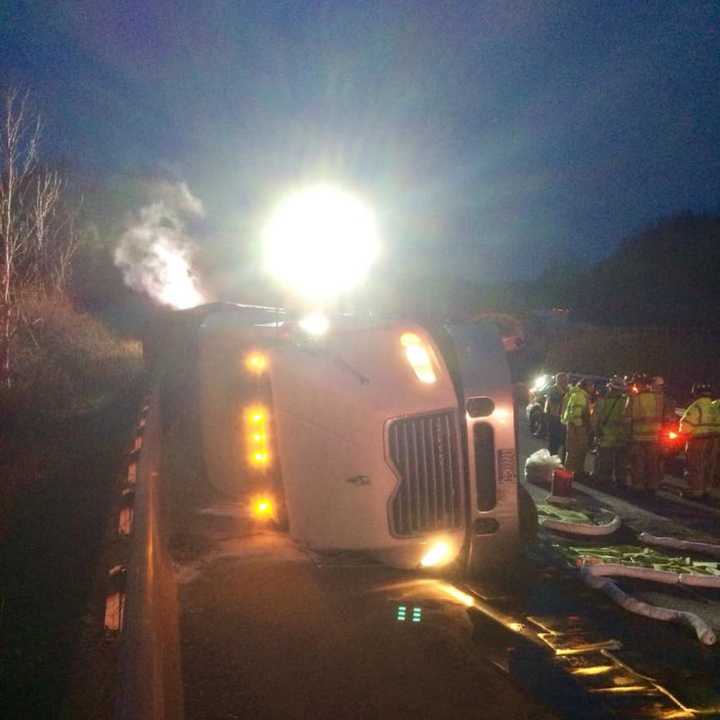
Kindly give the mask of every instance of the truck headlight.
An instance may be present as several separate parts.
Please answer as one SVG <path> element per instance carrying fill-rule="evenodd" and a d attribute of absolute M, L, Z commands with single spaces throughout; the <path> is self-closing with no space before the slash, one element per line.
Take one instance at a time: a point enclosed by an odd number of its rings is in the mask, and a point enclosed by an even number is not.
<path fill-rule="evenodd" d="M 437 380 L 433 359 L 434 354 L 431 348 L 416 334 L 407 332 L 403 334 L 400 340 L 403 347 L 405 356 L 419 381 L 426 384 L 434 384 Z"/>
<path fill-rule="evenodd" d="M 435 541 L 429 548 L 422 557 L 420 563 L 423 568 L 437 567 L 446 564 L 452 560 L 452 550 L 448 542 L 444 541 Z"/>

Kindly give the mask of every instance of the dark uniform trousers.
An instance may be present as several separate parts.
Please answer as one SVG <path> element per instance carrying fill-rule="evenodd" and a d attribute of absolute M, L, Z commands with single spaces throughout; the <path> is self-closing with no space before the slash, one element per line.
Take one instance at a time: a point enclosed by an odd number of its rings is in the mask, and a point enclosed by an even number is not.
<path fill-rule="evenodd" d="M 717 443 L 713 436 L 707 437 L 695 437 L 689 439 L 686 446 L 687 466 L 687 478 L 690 494 L 697 497 L 701 496 L 712 487 Z"/>
<path fill-rule="evenodd" d="M 627 483 L 627 449 L 625 445 L 609 447 L 599 446 L 598 451 L 595 473 L 600 481 L 605 482 L 612 482 L 614 478 L 616 485 L 623 486 Z"/>
<path fill-rule="evenodd" d="M 561 450 L 564 454 L 566 433 L 565 426 L 561 423 L 559 415 L 548 414 L 548 450 L 551 455 L 559 455 L 562 460 Z"/>
<path fill-rule="evenodd" d="M 632 486 L 637 489 L 655 490 L 658 486 L 660 477 L 660 457 L 658 444 L 655 442 L 633 442 L 630 446 L 630 466 Z"/>

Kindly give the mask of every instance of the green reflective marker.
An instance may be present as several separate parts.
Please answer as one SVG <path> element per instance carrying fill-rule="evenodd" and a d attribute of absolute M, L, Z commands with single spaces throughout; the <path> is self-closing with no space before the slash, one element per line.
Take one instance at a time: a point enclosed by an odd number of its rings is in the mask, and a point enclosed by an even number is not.
<path fill-rule="evenodd" d="M 421 622 L 422 618 L 422 608 L 418 607 L 414 607 L 413 609 L 412 618 L 412 622 Z"/>
<path fill-rule="evenodd" d="M 405 621 L 406 619 L 406 606 L 402 605 L 399 605 L 397 609 L 397 620 L 400 621 Z"/>

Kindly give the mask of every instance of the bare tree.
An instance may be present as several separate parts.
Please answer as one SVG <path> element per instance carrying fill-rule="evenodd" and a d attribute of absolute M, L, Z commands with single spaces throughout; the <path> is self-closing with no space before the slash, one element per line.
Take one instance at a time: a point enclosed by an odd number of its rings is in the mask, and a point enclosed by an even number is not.
<path fill-rule="evenodd" d="M 22 291 L 29 288 L 47 293 L 61 291 L 67 281 L 71 260 L 76 248 L 75 213 L 69 211 L 61 201 L 65 183 L 59 173 L 40 165 L 39 148 L 42 127 L 39 115 L 30 109 L 29 94 L 11 88 L 3 94 L 0 125 L 0 381 L 9 386 L 12 378 L 12 342 L 22 315 L 19 300 Z"/>

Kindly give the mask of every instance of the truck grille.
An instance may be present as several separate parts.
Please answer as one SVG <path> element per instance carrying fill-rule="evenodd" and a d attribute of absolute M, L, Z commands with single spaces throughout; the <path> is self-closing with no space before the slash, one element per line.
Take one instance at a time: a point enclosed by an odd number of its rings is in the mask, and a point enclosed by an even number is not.
<path fill-rule="evenodd" d="M 400 482 L 391 500 L 390 511 L 391 530 L 395 536 L 409 536 L 429 531 L 458 528 L 463 525 L 461 471 L 456 412 L 450 411 L 416 416 L 395 420 L 390 423 L 388 433 L 388 453 Z"/>

